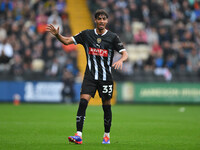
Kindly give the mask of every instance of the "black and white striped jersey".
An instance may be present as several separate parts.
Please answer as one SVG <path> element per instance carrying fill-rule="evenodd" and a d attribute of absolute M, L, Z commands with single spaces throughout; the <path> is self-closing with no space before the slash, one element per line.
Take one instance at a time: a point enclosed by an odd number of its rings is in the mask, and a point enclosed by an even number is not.
<path fill-rule="evenodd" d="M 94 30 L 85 30 L 74 36 L 72 38 L 75 44 L 81 44 L 84 46 L 87 58 L 87 64 L 85 72 L 85 77 L 96 80 L 108 81 L 112 81 L 111 68 L 114 54 L 114 50 L 115 50 L 120 53 L 121 52 L 125 50 L 123 44 L 120 40 L 116 33 L 106 30 L 105 34 L 99 35 L 97 34 L 96 29 L 92 29 Z"/>

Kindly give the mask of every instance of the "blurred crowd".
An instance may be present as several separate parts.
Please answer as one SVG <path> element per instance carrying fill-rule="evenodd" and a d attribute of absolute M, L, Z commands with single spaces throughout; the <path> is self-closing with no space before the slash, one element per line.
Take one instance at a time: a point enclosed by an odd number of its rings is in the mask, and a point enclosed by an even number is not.
<path fill-rule="evenodd" d="M 134 61 L 130 61 L 126 63 L 124 68 L 123 73 L 131 73 L 135 70 L 151 71 L 158 68 L 162 68 L 167 69 L 172 72 L 174 71 L 179 72 L 188 72 L 199 73 L 200 69 L 200 0 L 89 0 L 90 10 L 94 13 L 96 9 L 101 8 L 105 9 L 109 14 L 109 22 L 108 29 L 118 34 L 125 45 L 131 44 L 138 45 L 149 45 L 149 56 L 144 60 Z M 139 27 L 136 31 L 135 27 Z"/>
<path fill-rule="evenodd" d="M 169 71 L 200 73 L 200 0 L 87 0 L 88 4 L 92 13 L 101 8 L 105 9 L 109 14 L 109 20 L 108 29 L 118 34 L 126 46 L 131 45 L 147 45 L 149 48 L 148 58 L 135 61 L 128 60 L 124 65 L 123 74 L 132 75 L 136 70 L 149 71 L 153 71 L 159 68 Z M 9 75 L 16 80 L 31 79 L 36 79 L 37 74 L 39 79 L 62 80 L 69 84 L 73 84 L 76 77 L 79 77 L 79 72 L 77 68 L 77 53 L 75 45 L 65 46 L 45 31 L 46 26 L 50 23 L 59 28 L 62 35 L 71 36 L 67 10 L 66 0 L 0 0 L 0 75 L 5 73 L 7 78 Z M 134 48 L 130 50 L 135 51 Z"/>
<path fill-rule="evenodd" d="M 69 25 L 68 14 L 66 13 L 67 5 L 65 0 L 6 0 L 1 0 L 0 3 L 0 74 L 6 74 L 7 77 L 11 76 L 11 79 L 18 80 L 30 79 L 31 80 L 37 80 L 37 78 L 43 80 L 62 80 L 68 82 L 73 83 L 74 78 L 79 74 L 76 63 L 77 55 L 76 47 L 73 45 L 69 46 L 65 46 L 59 42 L 50 34 L 46 32 L 46 28 L 47 24 L 52 24 L 56 27 L 60 27 L 60 33 L 66 36 L 71 36 L 71 33 Z"/>

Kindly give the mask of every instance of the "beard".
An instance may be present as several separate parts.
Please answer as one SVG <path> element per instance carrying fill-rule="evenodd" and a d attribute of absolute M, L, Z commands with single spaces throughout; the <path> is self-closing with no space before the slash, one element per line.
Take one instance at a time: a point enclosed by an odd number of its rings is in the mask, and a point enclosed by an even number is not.
<path fill-rule="evenodd" d="M 97 29 L 101 30 L 104 30 L 104 27 L 100 27 Z"/>
<path fill-rule="evenodd" d="M 104 30 L 105 28 L 105 26 L 101 25 L 99 26 L 98 27 L 99 30 Z"/>

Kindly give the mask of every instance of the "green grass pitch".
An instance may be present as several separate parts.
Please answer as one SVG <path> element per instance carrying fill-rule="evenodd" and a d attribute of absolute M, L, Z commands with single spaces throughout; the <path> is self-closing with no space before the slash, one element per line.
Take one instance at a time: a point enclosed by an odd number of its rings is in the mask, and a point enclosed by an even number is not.
<path fill-rule="evenodd" d="M 83 144 L 81 145 L 70 144 L 67 140 L 68 136 L 74 135 L 75 131 L 75 121 L 78 105 L 54 104 L 22 104 L 18 106 L 15 106 L 11 104 L 0 104 L 0 150 L 80 150 L 100 150 L 104 149 L 113 150 L 200 150 L 200 105 L 116 105 L 112 107 L 113 117 L 111 132 L 111 145 L 101 145 L 104 128 L 103 127 L 103 112 L 101 106 L 88 106 L 86 118 L 84 126 L 83 137 Z"/>

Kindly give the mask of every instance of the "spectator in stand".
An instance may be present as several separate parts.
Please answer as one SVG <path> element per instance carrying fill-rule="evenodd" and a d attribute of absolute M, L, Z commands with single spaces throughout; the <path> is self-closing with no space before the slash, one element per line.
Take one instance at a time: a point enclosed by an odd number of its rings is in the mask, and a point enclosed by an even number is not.
<path fill-rule="evenodd" d="M 170 65 L 173 65 L 173 59 L 176 58 L 176 51 L 173 49 L 172 48 L 171 43 L 169 41 L 165 41 L 165 43 L 164 41 L 162 45 L 163 53 L 164 65 L 170 67 L 171 69 L 172 66 Z"/>
<path fill-rule="evenodd" d="M 7 33 L 4 26 L 6 25 L 3 24 L 1 25 L 0 26 L 0 42 L 1 42 L 7 38 Z"/>
<path fill-rule="evenodd" d="M 22 59 L 20 55 L 19 54 L 15 54 L 14 57 L 13 62 L 11 66 L 11 74 L 17 77 L 22 77 L 24 71 L 23 68 Z"/>
<path fill-rule="evenodd" d="M 200 21 L 197 23 L 192 24 L 194 25 L 194 36 L 196 45 L 198 52 L 200 49 L 200 31 L 199 33 L 200 27 Z"/>
<path fill-rule="evenodd" d="M 8 64 L 10 60 L 13 56 L 13 49 L 10 43 L 8 43 L 8 42 L 5 38 L 1 44 L 0 42 L 0 64 Z"/>
<path fill-rule="evenodd" d="M 191 53 L 189 53 L 187 59 L 188 57 L 187 61 L 188 59 L 187 66 L 188 71 L 192 72 L 196 72 L 200 69 L 199 68 L 200 59 L 197 53 L 197 51 L 194 47 L 191 51 Z"/>
<path fill-rule="evenodd" d="M 187 22 L 189 22 L 192 15 L 192 11 L 190 6 L 189 5 L 189 1 L 187 0 L 183 0 L 182 7 L 181 6 L 181 11 L 184 15 L 185 19 L 186 17 Z"/>
<path fill-rule="evenodd" d="M 147 37 L 148 41 L 147 39 L 149 45 L 153 46 L 154 44 L 159 42 L 159 38 L 156 28 L 152 27 L 150 27 L 146 29 Z"/>
<path fill-rule="evenodd" d="M 163 43 L 165 41 L 170 41 L 171 43 L 172 39 L 172 35 L 169 30 L 170 29 L 168 29 L 164 27 L 160 27 L 159 32 L 158 30 L 159 38 L 159 43 Z"/>
<path fill-rule="evenodd" d="M 54 0 L 45 0 L 45 2 L 41 4 L 41 8 L 45 9 L 46 12 L 48 16 L 54 11 L 56 10 L 56 1 Z"/>
<path fill-rule="evenodd" d="M 124 40 L 125 43 L 128 44 L 132 44 L 133 42 L 133 34 L 132 33 L 130 24 L 126 23 L 128 24 L 125 24 L 124 30 L 121 36 Z"/>
<path fill-rule="evenodd" d="M 165 66 L 170 69 L 171 69 L 175 68 L 176 58 L 176 56 L 174 55 L 168 55 L 165 61 Z"/>
<path fill-rule="evenodd" d="M 21 47 L 20 45 L 20 51 L 19 49 L 20 53 L 20 54 L 24 54 L 25 49 L 27 48 L 31 48 L 32 46 L 30 39 L 29 41 L 30 37 L 25 33 L 23 33 L 20 38 L 20 42 L 16 42 L 19 43 L 20 43 Z"/>
<path fill-rule="evenodd" d="M 170 6 L 170 8 L 172 15 L 172 16 L 175 21 L 178 17 L 177 16 L 177 10 L 181 9 L 180 8 L 180 2 L 179 4 L 178 0 L 171 0 L 173 1 L 169 2 Z"/>
<path fill-rule="evenodd" d="M 61 34 L 63 31 L 62 20 L 60 16 L 59 16 L 57 11 L 54 11 L 52 15 L 49 16 L 47 23 L 50 24 L 54 25 L 56 28 L 59 27 L 59 30 Z"/>
<path fill-rule="evenodd" d="M 142 19 L 142 14 L 140 12 L 139 7 L 137 7 L 137 5 L 133 2 L 131 2 L 128 7 L 129 7 L 130 13 L 131 21 L 137 21 L 135 20 L 141 21 Z"/>
<path fill-rule="evenodd" d="M 25 51 L 23 59 L 23 69 L 25 73 L 30 73 L 32 68 L 32 55 L 31 57 L 32 53 L 30 48 L 27 48 Z"/>
<path fill-rule="evenodd" d="M 65 68 L 66 63 L 69 58 L 69 54 L 64 51 L 59 51 L 56 56 L 57 57 L 60 68 L 63 68 L 61 69 Z M 74 62 L 75 60 L 74 66 L 76 66 L 77 57 L 76 55 Z"/>
<path fill-rule="evenodd" d="M 66 3 L 65 0 L 58 0 L 56 3 L 56 9 L 59 13 L 60 15 L 65 12 L 66 7 Z"/>
<path fill-rule="evenodd" d="M 182 47 L 185 54 L 186 55 L 187 55 L 192 52 L 190 51 L 195 48 L 194 38 L 192 33 L 190 31 L 186 31 L 183 36 L 184 37 L 180 40 L 182 43 Z"/>
<path fill-rule="evenodd" d="M 40 10 L 38 15 L 36 19 L 37 28 L 37 32 L 42 34 L 46 32 L 47 21 L 48 17 L 44 12 L 43 10 Z"/>
<path fill-rule="evenodd" d="M 46 52 L 51 49 L 54 48 L 52 37 L 51 38 L 48 34 L 44 40 L 44 48 L 46 51 L 44 52 Z M 43 54 L 45 54 L 44 58 L 46 55 L 46 53 Z"/>
<path fill-rule="evenodd" d="M 70 72 L 71 72 L 73 76 L 77 76 L 78 74 L 78 70 L 74 64 L 72 59 L 69 58 L 66 63 L 65 69 Z"/>
<path fill-rule="evenodd" d="M 155 57 L 155 68 L 163 68 L 164 66 L 163 52 L 161 51 L 159 51 Z"/>
<path fill-rule="evenodd" d="M 184 23 L 180 21 L 180 22 L 175 23 L 175 33 L 180 41 L 181 40 L 182 40 L 183 37 L 185 32 L 185 27 Z"/>
<path fill-rule="evenodd" d="M 134 42 L 137 44 L 147 44 L 147 33 L 143 30 L 145 29 L 138 29 L 140 30 L 136 33 L 134 33 Z"/>
<path fill-rule="evenodd" d="M 53 49 L 49 49 L 48 48 L 47 53 L 44 60 L 45 60 L 47 66 L 51 66 L 49 64 L 52 62 L 55 57 L 55 54 Z"/>
<path fill-rule="evenodd" d="M 179 53 L 178 54 L 176 61 L 176 67 L 177 71 L 186 71 L 187 69 L 187 58 L 184 54 L 183 50 L 181 49 Z"/>
<path fill-rule="evenodd" d="M 71 103 L 73 102 L 74 94 L 73 86 L 75 81 L 74 82 L 74 77 L 72 73 L 70 71 L 66 70 L 65 69 L 63 75 L 62 80 L 64 84 L 64 86 L 62 90 L 62 102 L 67 103 Z"/>
<path fill-rule="evenodd" d="M 193 5 L 194 9 L 191 15 L 190 21 L 191 20 L 193 22 L 194 22 L 200 18 L 200 5 L 196 0 Z"/>
<path fill-rule="evenodd" d="M 162 49 L 158 42 L 159 41 L 155 41 L 152 46 L 152 54 L 155 56 L 160 55 L 161 52 L 162 54 Z M 158 53 L 159 53 L 159 54 L 158 55 Z"/>
<path fill-rule="evenodd" d="M 57 58 L 53 58 L 53 62 L 52 60 L 49 64 L 49 66 L 46 66 L 46 76 L 49 77 L 56 77 L 60 75 L 60 70 L 61 72 Z"/>
<path fill-rule="evenodd" d="M 155 57 L 153 53 L 152 54 L 152 50 L 148 58 L 147 59 L 146 61 L 145 59 L 144 66 L 144 70 L 146 71 L 150 71 L 154 70 L 155 66 Z"/>
<path fill-rule="evenodd" d="M 126 8 L 128 4 L 127 1 L 123 0 L 119 0 L 116 2 L 116 6 L 117 6 L 122 9 L 125 9 Z"/>
<path fill-rule="evenodd" d="M 129 24 L 130 24 L 131 19 L 130 14 L 130 12 L 128 8 L 124 8 L 126 9 L 123 9 L 123 13 L 122 18 L 124 23 Z"/>
<path fill-rule="evenodd" d="M 172 15 L 169 4 L 168 2 L 164 1 L 163 4 L 163 9 L 159 15 L 160 15 L 160 18 L 167 19 L 171 19 Z"/>
<path fill-rule="evenodd" d="M 141 8 L 142 10 L 142 14 L 143 22 L 148 25 L 150 24 L 150 12 L 149 7 L 145 4 L 143 4 Z"/>
<path fill-rule="evenodd" d="M 43 42 L 39 42 L 39 41 L 36 43 L 35 44 L 33 47 L 33 50 L 32 55 L 33 59 L 41 59 L 42 57 L 42 56 L 44 49 L 43 50 L 44 46 Z"/>

